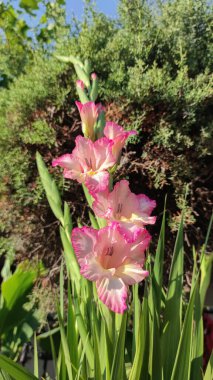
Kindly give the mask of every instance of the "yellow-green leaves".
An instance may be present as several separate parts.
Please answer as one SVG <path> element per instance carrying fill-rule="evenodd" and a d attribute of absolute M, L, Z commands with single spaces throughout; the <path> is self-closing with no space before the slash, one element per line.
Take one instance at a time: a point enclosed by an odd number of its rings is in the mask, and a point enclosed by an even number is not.
<path fill-rule="evenodd" d="M 61 223 L 63 226 L 63 220 L 62 203 L 61 199 L 60 194 L 54 181 L 49 173 L 43 160 L 40 154 L 37 151 L 36 156 L 36 158 L 38 170 L 42 183 L 43 186 L 46 193 L 47 199 L 51 208 L 53 212 L 56 217 Z"/>
<path fill-rule="evenodd" d="M 11 376 L 11 379 L 20 380 L 37 380 L 39 379 L 29 372 L 29 371 L 5 356 L 4 355 L 0 355 L 0 369 L 4 370 L 7 374 Z"/>

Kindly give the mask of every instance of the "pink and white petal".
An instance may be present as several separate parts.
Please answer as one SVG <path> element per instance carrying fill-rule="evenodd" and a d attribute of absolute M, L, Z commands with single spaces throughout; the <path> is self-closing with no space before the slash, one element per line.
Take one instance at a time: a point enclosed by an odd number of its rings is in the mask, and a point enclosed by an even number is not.
<path fill-rule="evenodd" d="M 91 255 L 88 255 L 85 259 L 84 263 L 81 265 L 81 269 L 80 271 L 81 275 L 91 281 L 96 281 L 105 276 L 106 276 L 106 271 L 100 264 L 96 257 Z"/>
<path fill-rule="evenodd" d="M 112 213 L 112 208 L 110 207 L 109 198 L 108 200 L 109 195 L 109 191 L 108 190 L 98 193 L 94 193 L 94 196 L 92 193 L 92 195 L 95 200 L 92 205 L 93 210 L 95 214 L 101 218 L 109 218 Z"/>
<path fill-rule="evenodd" d="M 106 122 L 106 124 L 104 130 L 104 135 L 108 138 L 112 140 L 113 140 L 118 136 L 124 133 L 125 132 L 123 128 L 115 123 L 113 122 Z"/>
<path fill-rule="evenodd" d="M 83 104 L 81 102 L 75 101 L 75 103 L 78 109 L 78 110 L 80 114 L 83 106 Z"/>
<path fill-rule="evenodd" d="M 133 260 L 137 261 L 140 265 L 143 265 L 145 261 L 145 251 L 148 247 L 150 243 L 151 237 L 151 235 L 145 229 L 141 229 L 141 232 L 138 237 L 136 241 L 131 244 L 131 247 L 129 257 Z"/>
<path fill-rule="evenodd" d="M 112 153 L 112 149 L 113 143 L 112 141 L 105 137 L 102 137 L 94 142 L 94 154 L 96 165 L 96 170 L 103 170 L 113 167 L 116 162 L 116 160 Z"/>
<path fill-rule="evenodd" d="M 89 191 L 93 196 L 95 199 L 95 193 L 99 192 L 104 191 L 108 188 L 109 184 L 109 173 L 106 171 L 101 171 L 92 176 L 87 175 L 85 182 L 86 186 L 87 186 Z"/>
<path fill-rule="evenodd" d="M 63 167 L 61 168 L 71 169 L 73 165 L 73 159 L 72 154 L 65 154 L 57 158 L 52 161 L 52 165 L 53 167 L 58 166 Z"/>
<path fill-rule="evenodd" d="M 99 230 L 97 243 L 95 246 L 95 250 L 96 254 L 100 256 L 100 261 L 102 266 L 107 269 L 114 268 L 121 266 L 126 257 L 130 256 L 131 243 L 130 245 L 125 238 L 119 231 L 118 225 L 115 221 L 109 225 Z"/>
<path fill-rule="evenodd" d="M 111 192 L 109 196 L 109 200 L 114 208 L 115 209 L 116 209 L 116 205 L 121 204 L 123 207 L 123 205 L 126 201 L 127 197 L 129 196 L 131 192 L 129 188 L 129 182 L 126 180 L 122 180 L 118 182 L 117 182 L 114 187 L 112 192 Z"/>
<path fill-rule="evenodd" d="M 95 172 L 95 165 L 96 167 L 94 152 L 93 144 L 91 140 L 87 138 L 81 136 L 77 136 L 76 141 L 75 139 L 76 146 L 73 152 L 74 155 L 84 167 L 84 171 L 89 171 L 87 170 L 93 169 Z"/>
<path fill-rule="evenodd" d="M 76 180 L 80 183 L 84 182 L 84 176 L 82 168 L 80 163 L 77 159 L 73 158 L 72 159 L 72 167 L 70 163 L 70 168 L 64 168 L 63 176 L 66 178 Z"/>
<path fill-rule="evenodd" d="M 96 106 L 94 102 L 88 102 L 84 104 L 81 111 L 81 118 L 83 123 L 85 123 L 88 128 L 92 128 L 97 120 L 98 114 Z"/>
<path fill-rule="evenodd" d="M 83 183 L 84 182 L 84 178 L 82 174 L 78 172 L 72 170 L 64 169 L 63 174 L 64 178 L 76 180 L 80 183 Z"/>
<path fill-rule="evenodd" d="M 155 224 L 156 220 L 156 216 L 147 216 L 143 214 L 137 216 L 135 215 L 134 219 L 131 220 L 139 226 L 143 227 L 144 225 L 148 225 L 148 224 L 152 225 Z"/>
<path fill-rule="evenodd" d="M 123 265 L 118 268 L 115 273 L 115 276 L 120 277 L 126 285 L 132 285 L 136 283 L 138 283 L 145 279 L 149 274 L 149 272 L 145 270 L 137 263 L 129 259 L 126 259 L 123 263 Z"/>
<path fill-rule="evenodd" d="M 129 182 L 126 180 L 121 180 L 120 182 L 116 183 L 113 190 L 110 194 L 109 197 L 109 201 L 111 204 L 114 212 L 113 212 L 115 219 L 120 219 L 121 217 L 122 216 L 126 218 L 130 218 L 132 214 L 137 208 L 138 204 L 136 195 L 130 191 L 129 186 Z"/>
<path fill-rule="evenodd" d="M 127 296 L 127 288 L 122 279 L 115 277 L 112 277 L 108 278 L 103 278 L 97 281 L 96 284 L 98 296 L 103 303 L 111 310 L 116 313 L 120 313 L 122 314 L 127 308 L 126 302 Z"/>
<path fill-rule="evenodd" d="M 127 242 L 132 243 L 136 241 L 140 235 L 143 228 L 143 227 L 135 225 L 134 222 L 128 223 L 130 222 L 125 222 L 119 221 L 118 225 L 118 229 L 121 235 L 123 235 Z"/>
<path fill-rule="evenodd" d="M 94 255 L 94 247 L 96 243 L 98 235 L 98 231 L 92 228 L 87 227 L 84 227 L 80 228 L 73 228 L 71 236 L 71 240 L 76 256 L 81 267 L 86 264 L 85 260 L 88 255 L 90 255 L 88 256 Z"/>
<path fill-rule="evenodd" d="M 138 194 L 137 197 L 139 205 L 139 212 L 143 214 L 144 215 L 150 216 L 150 215 L 155 207 L 156 207 L 156 201 L 150 199 L 150 198 L 143 194 Z"/>

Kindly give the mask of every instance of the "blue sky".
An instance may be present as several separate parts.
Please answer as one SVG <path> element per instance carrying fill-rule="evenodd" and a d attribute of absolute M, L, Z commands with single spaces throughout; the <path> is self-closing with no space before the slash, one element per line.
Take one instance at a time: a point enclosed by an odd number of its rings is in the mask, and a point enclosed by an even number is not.
<path fill-rule="evenodd" d="M 111 17 L 115 17 L 116 15 L 117 3 L 118 5 L 118 0 L 96 0 L 95 2 L 98 10 L 102 12 Z M 67 0 L 66 2 L 67 6 L 67 10 L 68 18 L 74 11 L 74 13 L 77 17 L 81 18 L 83 11 L 83 7 L 84 1 L 82 0 Z"/>
<path fill-rule="evenodd" d="M 102 12 L 108 16 L 112 17 L 116 17 L 117 14 L 117 10 L 118 0 L 97 0 L 92 2 L 96 5 L 97 10 Z M 78 18 L 81 19 L 81 18 L 83 14 L 84 4 L 84 0 L 66 0 L 67 18 L 68 23 L 70 19 L 73 14 Z M 30 16 L 26 14 L 25 17 L 26 21 L 33 26 L 35 25 L 43 13 L 44 9 L 43 5 L 39 5 L 39 10 L 35 12 L 38 16 L 35 18 Z M 17 10 L 19 7 L 20 0 L 10 0 L 10 4 L 16 8 Z"/>

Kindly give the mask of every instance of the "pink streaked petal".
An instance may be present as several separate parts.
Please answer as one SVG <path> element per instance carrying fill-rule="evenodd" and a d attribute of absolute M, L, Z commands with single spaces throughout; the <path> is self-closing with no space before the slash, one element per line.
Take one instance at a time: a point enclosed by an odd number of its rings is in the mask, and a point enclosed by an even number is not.
<path fill-rule="evenodd" d="M 103 172 L 99 172 L 94 175 L 90 176 L 88 175 L 86 178 L 85 183 L 88 188 L 89 191 L 95 199 L 95 193 L 99 192 L 104 191 L 108 188 L 109 184 L 109 173 L 106 171 L 101 171 Z"/>
<path fill-rule="evenodd" d="M 141 232 L 136 241 L 134 241 L 131 245 L 131 247 L 129 257 L 133 260 L 137 261 L 140 265 L 143 265 L 145 261 L 145 251 L 148 247 L 150 243 L 151 237 L 147 230 L 143 229 L 141 229 Z"/>
<path fill-rule="evenodd" d="M 97 260 L 95 256 L 90 255 L 86 257 L 85 260 L 84 264 L 81 265 L 81 268 L 80 273 L 86 278 L 91 281 L 96 281 L 105 276 L 106 276 L 106 271 L 100 264 Z"/>
<path fill-rule="evenodd" d="M 106 124 L 104 128 L 104 135 L 108 138 L 113 140 L 113 139 L 119 135 L 124 133 L 124 129 L 120 126 L 113 122 L 106 122 Z"/>
<path fill-rule="evenodd" d="M 105 137 L 102 137 L 94 142 L 94 152 L 96 167 L 97 170 L 104 170 L 112 167 L 116 162 L 116 160 L 112 153 L 112 150 L 113 142 Z"/>
<path fill-rule="evenodd" d="M 57 158 L 52 161 L 52 165 L 53 167 L 58 166 L 62 167 L 63 168 L 69 169 L 72 168 L 73 162 L 72 154 L 65 154 Z"/>
<path fill-rule="evenodd" d="M 81 112 L 83 105 L 81 102 L 77 101 L 75 101 L 75 103 L 79 111 L 79 114 Z"/>
<path fill-rule="evenodd" d="M 96 284 L 98 296 L 103 303 L 111 310 L 116 313 L 120 313 L 122 314 L 127 308 L 126 302 L 127 296 L 127 288 L 122 279 L 114 277 L 110 277 L 112 278 L 103 278 L 97 281 Z"/>
<path fill-rule="evenodd" d="M 71 239 L 74 250 L 80 266 L 82 266 L 86 264 L 85 258 L 89 255 L 94 255 L 94 247 L 96 243 L 98 234 L 97 230 L 87 227 L 84 227 L 80 228 L 75 228 L 72 230 Z"/>
<path fill-rule="evenodd" d="M 75 180 L 80 183 L 84 183 L 85 181 L 85 175 L 81 173 L 82 172 L 76 170 L 72 170 L 64 169 L 63 174 L 64 178 Z"/>
<path fill-rule="evenodd" d="M 139 227 L 133 223 L 119 222 L 118 223 L 118 229 L 121 235 L 123 235 L 127 242 L 129 243 L 133 243 L 140 237 L 142 228 L 143 227 Z"/>
<path fill-rule="evenodd" d="M 142 269 L 141 265 L 140 265 L 136 262 L 133 261 L 129 259 L 126 259 L 123 263 L 123 265 L 118 268 L 115 273 L 115 276 L 121 278 L 126 285 L 132 285 L 136 283 L 138 283 L 145 279 L 149 274 L 149 272 L 145 270 Z"/>
<path fill-rule="evenodd" d="M 130 218 L 135 209 L 137 209 L 138 204 L 137 199 L 135 194 L 130 191 L 129 186 L 129 182 L 126 180 L 121 180 L 120 182 L 116 183 L 113 190 L 110 194 L 109 197 L 109 201 L 113 210 L 113 212 L 114 218 L 119 220 L 121 216 L 123 216 L 127 218 Z"/>
<path fill-rule="evenodd" d="M 76 145 L 75 149 L 73 151 L 73 156 L 77 159 L 78 159 L 81 164 L 84 168 L 84 171 L 87 171 L 91 169 L 95 170 L 96 164 L 95 160 L 93 144 L 91 140 L 87 138 L 81 136 L 77 136 L 75 141 Z"/>
<path fill-rule="evenodd" d="M 154 216 L 149 216 L 141 214 L 140 214 L 136 216 L 135 214 L 134 219 L 131 220 L 138 225 L 142 226 L 141 227 L 145 225 L 151 224 L 151 225 L 155 224 L 156 220 L 156 217 Z"/>
<path fill-rule="evenodd" d="M 116 268 L 122 265 L 122 263 L 125 259 L 125 258 L 130 256 L 131 243 L 130 245 L 123 234 L 119 233 L 118 223 L 114 222 L 107 226 L 103 228 L 98 231 L 98 237 L 97 242 L 95 246 L 95 250 L 96 254 L 100 256 L 100 261 L 103 267 L 107 269 L 112 268 Z"/>
<path fill-rule="evenodd" d="M 147 216 L 150 216 L 151 213 L 156 206 L 156 201 L 150 199 L 150 198 L 143 194 L 139 194 L 137 197 L 139 202 L 139 209 L 143 214 L 147 214 Z"/>
<path fill-rule="evenodd" d="M 112 208 L 110 207 L 109 198 L 108 200 L 109 193 L 108 189 L 105 191 L 101 192 L 92 194 L 95 200 L 92 205 L 93 210 L 96 215 L 102 218 L 106 218 L 113 213 L 112 212 Z"/>
<path fill-rule="evenodd" d="M 64 168 L 63 174 L 64 178 L 72 179 L 76 180 L 80 183 L 84 182 L 84 177 L 82 173 L 83 172 L 82 167 L 78 159 L 74 158 L 72 154 L 66 154 L 54 160 L 52 164 L 53 166 L 57 166 L 57 165 L 63 168 Z"/>
<path fill-rule="evenodd" d="M 84 120 L 88 122 L 90 124 L 94 124 L 98 116 L 98 110 L 94 102 L 91 101 L 84 104 L 81 110 L 81 115 L 82 121 Z"/>
<path fill-rule="evenodd" d="M 104 133 L 106 137 L 113 140 L 117 137 L 121 135 L 126 134 L 126 138 L 131 135 L 134 135 L 138 133 L 138 132 L 134 130 L 130 131 L 126 131 L 120 126 L 113 122 L 106 122 L 105 128 L 104 129 Z"/>

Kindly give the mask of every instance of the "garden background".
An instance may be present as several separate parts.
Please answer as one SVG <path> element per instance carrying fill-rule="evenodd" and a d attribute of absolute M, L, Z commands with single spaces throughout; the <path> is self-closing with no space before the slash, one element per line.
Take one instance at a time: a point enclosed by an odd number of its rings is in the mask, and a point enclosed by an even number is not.
<path fill-rule="evenodd" d="M 88 210 L 81 187 L 72 181 L 62 180 L 61 171 L 50 169 L 53 158 L 72 151 L 76 136 L 81 133 L 80 118 L 74 102 L 77 97 L 75 82 L 77 78 L 73 65 L 58 61 L 57 56 L 76 56 L 82 60 L 89 59 L 93 69 L 98 75 L 100 83 L 99 101 L 105 105 L 107 118 L 116 122 L 128 130 L 137 129 L 138 135 L 131 138 L 125 150 L 115 180 L 129 178 L 132 192 L 147 194 L 158 202 L 155 214 L 159 216 L 156 225 L 150 229 L 153 235 L 152 246 L 156 246 L 164 204 L 165 195 L 167 194 L 167 251 L 166 260 L 169 259 L 181 213 L 184 208 L 186 217 L 184 237 L 186 252 L 186 285 L 192 269 L 192 246 L 199 250 L 204 241 L 212 211 L 213 192 L 212 137 L 213 133 L 212 114 L 212 2 L 201 0 L 148 1 L 136 0 L 119 0 L 116 17 L 110 17 L 96 10 L 90 1 L 85 1 L 84 14 L 81 18 L 67 17 L 66 1 L 60 0 L 54 1 L 22 0 L 18 2 L 0 2 L 0 15 L 0 184 L 1 193 L 0 204 L 0 262 L 1 280 L 7 277 L 19 263 L 27 259 L 37 264 L 41 259 L 46 270 L 45 275 L 34 288 L 32 302 L 39 303 L 39 323 L 45 324 L 46 316 L 54 311 L 54 302 L 50 295 L 52 286 L 56 288 L 60 269 L 61 251 L 57 222 L 48 205 L 38 174 L 35 161 L 36 150 L 41 153 L 71 210 L 74 222 L 81 214 L 81 223 L 87 224 L 89 220 Z M 212 252 L 212 238 L 210 237 L 208 251 Z M 188 192 L 185 200 L 187 185 Z"/>

